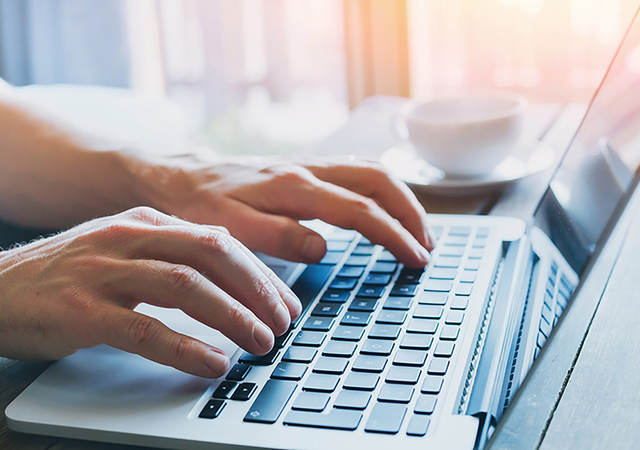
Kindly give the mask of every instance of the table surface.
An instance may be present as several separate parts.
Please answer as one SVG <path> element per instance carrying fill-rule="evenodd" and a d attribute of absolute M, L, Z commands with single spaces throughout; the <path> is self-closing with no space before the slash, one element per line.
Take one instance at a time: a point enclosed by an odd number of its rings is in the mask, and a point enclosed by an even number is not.
<path fill-rule="evenodd" d="M 640 377 L 636 374 L 640 363 L 640 352 L 636 352 L 634 335 L 640 334 L 640 318 L 634 297 L 629 295 L 628 288 L 637 271 L 632 264 L 616 264 L 603 294 L 568 309 L 538 361 L 501 422 L 491 443 L 492 448 L 591 448 L 611 445 L 615 448 L 632 448 L 640 439 L 640 388 Z M 16 361 L 0 358 L 0 448 L 27 449 L 105 449 L 140 448 L 18 433 L 7 430 L 4 408 L 47 367 L 49 363 Z M 522 181 L 499 195 L 458 198 L 420 198 L 427 210 L 435 212 L 485 213 L 526 218 L 530 215 L 551 174 L 546 172 Z M 564 108 L 552 127 L 544 132 L 541 138 L 555 149 L 562 149 L 566 147 L 582 115 L 583 107 L 571 106 Z M 640 251 L 640 239 L 631 239 L 621 252 L 621 262 Z M 636 230 L 640 224 L 640 214 L 628 219 Z M 612 250 L 607 257 L 611 266 L 619 254 Z M 601 276 L 605 282 L 609 275 L 605 273 Z M 620 232 L 617 240 L 624 238 Z"/>

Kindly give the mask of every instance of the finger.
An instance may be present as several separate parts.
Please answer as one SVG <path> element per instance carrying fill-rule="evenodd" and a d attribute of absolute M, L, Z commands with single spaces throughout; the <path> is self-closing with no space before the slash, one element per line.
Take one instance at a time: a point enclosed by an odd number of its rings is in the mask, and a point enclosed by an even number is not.
<path fill-rule="evenodd" d="M 313 183 L 292 185 L 288 183 L 268 183 L 260 187 L 262 198 L 272 199 L 267 206 L 269 213 L 285 215 L 299 219 L 317 218 L 343 228 L 356 229 L 374 243 L 382 244 L 406 265 L 418 267 L 426 265 L 430 256 L 426 249 L 401 225 L 386 212 L 373 200 L 339 186 L 316 179 Z M 252 196 L 248 196 L 245 200 L 250 203 Z"/>
<path fill-rule="evenodd" d="M 119 296 L 123 296 L 135 302 L 143 301 L 161 307 L 178 308 L 200 322 L 223 333 L 241 347 L 254 354 L 265 354 L 272 348 L 274 340 L 273 332 L 248 308 L 190 267 L 152 260 L 124 261 L 119 268 L 120 277 L 111 287 Z"/>
<path fill-rule="evenodd" d="M 291 317 L 287 304 L 271 281 L 255 263 L 241 250 L 242 244 L 225 232 L 204 226 L 196 225 L 173 218 L 179 224 L 129 230 L 130 235 L 123 245 L 122 251 L 128 258 L 149 259 L 158 260 L 192 267 L 206 276 L 230 295 L 241 302 L 249 308 L 278 335 L 284 333 L 290 325 Z"/>
<path fill-rule="evenodd" d="M 427 215 L 424 209 L 407 185 L 393 178 L 383 169 L 374 165 L 363 165 L 363 163 L 346 164 L 335 165 L 310 165 L 305 167 L 321 180 L 338 185 L 368 197 L 375 199 L 389 214 L 395 218 L 424 246 L 429 250 L 433 250 L 433 241 L 428 231 L 427 220 Z"/>
<path fill-rule="evenodd" d="M 101 342 L 128 352 L 134 353 L 151 360 L 194 375 L 213 378 L 222 376 L 228 369 L 230 364 L 229 358 L 219 349 L 185 335 L 173 331 L 157 320 L 148 316 L 113 305 L 106 310 L 95 329 Z"/>
<path fill-rule="evenodd" d="M 288 217 L 266 213 L 258 210 L 240 201 L 232 200 L 229 209 L 233 208 L 233 214 L 225 214 L 225 226 L 232 230 L 235 237 L 252 249 L 287 260 L 309 263 L 318 262 L 326 252 L 326 244 L 322 236 Z"/>

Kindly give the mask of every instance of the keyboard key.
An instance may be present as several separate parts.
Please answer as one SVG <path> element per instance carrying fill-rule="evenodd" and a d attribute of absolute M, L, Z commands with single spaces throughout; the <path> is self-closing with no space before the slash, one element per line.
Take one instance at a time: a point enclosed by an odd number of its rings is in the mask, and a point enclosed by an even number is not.
<path fill-rule="evenodd" d="M 459 334 L 459 328 L 458 326 L 450 325 L 444 325 L 442 331 L 440 335 L 440 339 L 445 340 L 456 340 Z"/>
<path fill-rule="evenodd" d="M 341 325 L 358 326 L 366 326 L 369 322 L 371 317 L 371 313 L 362 311 L 347 311 L 342 318 Z"/>
<path fill-rule="evenodd" d="M 345 266 L 339 271 L 338 276 L 345 278 L 359 278 L 364 273 L 364 269 L 363 267 L 355 266 Z"/>
<path fill-rule="evenodd" d="M 345 263 L 345 265 L 350 266 L 365 266 L 369 263 L 370 257 L 368 256 L 359 256 L 353 255 L 355 256 L 350 256 Z"/>
<path fill-rule="evenodd" d="M 414 408 L 414 412 L 417 414 L 432 414 L 435 408 L 437 400 L 437 396 L 428 394 L 426 395 L 421 395 L 418 399 Z"/>
<path fill-rule="evenodd" d="M 372 268 L 370 272 L 373 273 L 386 273 L 390 274 L 395 272 L 397 265 L 396 263 L 388 262 L 376 262 Z"/>
<path fill-rule="evenodd" d="M 364 255 L 369 256 L 373 254 L 375 249 L 375 246 L 371 244 L 360 244 L 355 247 L 355 248 L 352 253 L 352 255 Z"/>
<path fill-rule="evenodd" d="M 390 283 L 391 279 L 391 275 L 382 273 L 370 273 L 365 279 L 364 284 L 371 285 L 381 286 L 385 286 Z"/>
<path fill-rule="evenodd" d="M 448 242 L 444 245 L 439 247 L 439 253 L 440 257 L 459 257 L 463 256 L 465 252 L 465 247 L 463 246 L 453 245 Z"/>
<path fill-rule="evenodd" d="M 451 310 L 447 315 L 445 320 L 445 324 L 458 325 L 462 324 L 464 317 L 464 313 L 463 311 L 455 310 Z"/>
<path fill-rule="evenodd" d="M 472 270 L 476 271 L 479 270 L 481 260 L 475 259 L 468 259 L 465 265 L 465 270 Z"/>
<path fill-rule="evenodd" d="M 473 284 L 469 283 L 459 283 L 456 287 L 454 293 L 459 296 L 470 296 L 473 288 Z"/>
<path fill-rule="evenodd" d="M 431 361 L 428 368 L 427 373 L 433 375 L 445 375 L 449 365 L 449 359 L 447 358 L 434 357 Z"/>
<path fill-rule="evenodd" d="M 464 270 L 461 274 L 459 280 L 462 283 L 471 283 L 475 282 L 477 273 L 476 271 L 471 271 Z"/>
<path fill-rule="evenodd" d="M 364 341 L 364 342 L 362 347 L 360 351 L 363 354 L 386 356 L 390 355 L 394 345 L 394 342 L 386 340 L 372 339 L 368 339 Z"/>
<path fill-rule="evenodd" d="M 199 414 L 199 418 L 208 419 L 213 419 L 219 416 L 222 411 L 226 405 L 226 401 L 225 403 L 224 400 L 216 399 L 210 399 Z"/>
<path fill-rule="evenodd" d="M 412 297 L 401 296 L 397 297 L 393 296 L 388 297 L 383 306 L 383 309 L 389 309 L 408 310 L 410 309 L 413 301 Z"/>
<path fill-rule="evenodd" d="M 246 401 L 250 399 L 256 389 L 256 383 L 244 382 L 239 385 L 236 389 L 231 397 L 232 400 L 239 401 Z"/>
<path fill-rule="evenodd" d="M 293 328 L 289 328 L 285 333 L 280 336 L 275 337 L 274 346 L 274 348 L 283 348 L 288 342 L 291 336 L 292 336 Z M 296 325 L 291 325 L 294 326 Z"/>
<path fill-rule="evenodd" d="M 420 284 L 425 273 L 425 269 L 423 268 L 416 269 L 412 268 L 403 268 L 398 277 L 396 282 L 402 284 Z"/>
<path fill-rule="evenodd" d="M 349 360 L 344 358 L 321 356 L 314 367 L 313 372 L 330 374 L 339 375 L 343 374 L 348 364 Z"/>
<path fill-rule="evenodd" d="M 357 297 L 372 298 L 378 298 L 382 297 L 385 288 L 382 286 L 362 285 L 357 293 Z"/>
<path fill-rule="evenodd" d="M 413 415 L 408 424 L 406 434 L 412 436 L 416 436 L 420 437 L 425 435 L 428 429 L 430 422 L 430 418 L 425 415 Z"/>
<path fill-rule="evenodd" d="M 342 390 L 339 394 L 334 404 L 335 408 L 351 409 L 360 410 L 364 410 L 368 406 L 371 396 L 371 394 L 365 391 L 347 390 Z"/>
<path fill-rule="evenodd" d="M 368 432 L 394 434 L 398 433 L 402 424 L 407 408 L 401 405 L 388 403 L 377 403 L 373 408 L 365 427 L 365 431 Z"/>
<path fill-rule="evenodd" d="M 377 373 L 381 373 L 384 369 L 386 365 L 387 357 L 370 355 L 361 354 L 358 355 L 353 364 L 352 369 L 354 371 L 370 372 Z"/>
<path fill-rule="evenodd" d="M 448 236 L 444 243 L 444 245 L 463 247 L 467 245 L 468 241 L 468 237 L 464 236 L 457 236 L 452 235 Z"/>
<path fill-rule="evenodd" d="M 343 325 L 339 325 L 336 329 L 331 338 L 336 340 L 355 341 L 359 341 L 362 337 L 364 333 L 364 328 L 360 327 L 347 326 Z"/>
<path fill-rule="evenodd" d="M 325 356 L 330 356 L 348 358 L 354 354 L 357 344 L 353 342 L 332 340 L 327 343 L 324 349 L 322 354 Z"/>
<path fill-rule="evenodd" d="M 468 304 L 469 297 L 463 296 L 454 296 L 451 303 L 451 308 L 453 309 L 464 310 L 467 308 Z"/>
<path fill-rule="evenodd" d="M 303 330 L 312 331 L 320 331 L 324 332 L 329 331 L 332 326 L 334 322 L 334 319 L 330 317 L 324 317 L 311 316 L 307 320 L 303 326 Z"/>
<path fill-rule="evenodd" d="M 397 260 L 393 254 L 387 250 L 383 250 L 379 255 L 377 259 L 377 261 L 382 262 L 396 262 Z"/>
<path fill-rule="evenodd" d="M 405 349 L 428 350 L 433 342 L 433 336 L 425 334 L 411 333 L 407 333 L 403 338 L 399 348 Z"/>
<path fill-rule="evenodd" d="M 324 341 L 326 337 L 325 333 L 310 331 L 300 331 L 296 336 L 293 341 L 293 345 L 304 346 L 319 347 Z"/>
<path fill-rule="evenodd" d="M 434 375 L 426 375 L 424 379 L 422 384 L 421 391 L 423 393 L 435 394 L 440 393 L 443 382 L 443 377 Z"/>
<path fill-rule="evenodd" d="M 395 365 L 412 366 L 416 366 L 420 367 L 424 365 L 427 357 L 427 352 L 425 351 L 404 349 L 401 349 L 396 352 L 393 363 Z"/>
<path fill-rule="evenodd" d="M 453 287 L 453 282 L 449 280 L 444 280 L 430 279 L 425 282 L 424 287 L 424 291 L 439 292 L 449 292 Z"/>
<path fill-rule="evenodd" d="M 358 280 L 353 278 L 335 277 L 329 286 L 330 289 L 346 290 L 350 290 L 355 288 Z"/>
<path fill-rule="evenodd" d="M 291 426 L 303 426 L 319 428 L 325 428 L 343 430 L 355 430 L 358 426 L 362 417 L 362 412 L 340 409 L 333 409 L 327 414 L 320 414 L 316 412 L 301 411 L 293 410 L 288 413 L 284 420 L 284 424 Z"/>
<path fill-rule="evenodd" d="M 402 325 L 407 317 L 407 313 L 403 311 L 393 310 L 381 310 L 376 319 L 376 323 Z"/>
<path fill-rule="evenodd" d="M 349 246 L 349 241 L 328 240 L 326 242 L 326 247 L 327 251 L 346 251 Z"/>
<path fill-rule="evenodd" d="M 443 357 L 451 357 L 453 353 L 455 346 L 454 342 L 446 341 L 439 341 L 436 347 L 434 352 L 434 356 Z"/>
<path fill-rule="evenodd" d="M 479 236 L 473 241 L 472 246 L 474 248 L 482 248 L 486 247 L 487 243 L 487 238 L 485 237 L 481 237 Z"/>
<path fill-rule="evenodd" d="M 428 319 L 414 318 L 410 320 L 407 328 L 407 332 L 414 333 L 423 333 L 432 334 L 437 330 L 438 324 L 438 320 Z"/>
<path fill-rule="evenodd" d="M 327 265 L 308 265 L 296 280 L 291 287 L 292 290 L 299 299 L 302 305 L 302 311 L 305 311 L 319 293 L 333 271 L 333 266 Z"/>
<path fill-rule="evenodd" d="M 356 390 L 373 391 L 378 383 L 379 377 L 377 374 L 373 373 L 355 372 L 351 372 L 347 377 L 344 383 L 343 388 L 345 389 Z"/>
<path fill-rule="evenodd" d="M 350 242 L 354 240 L 357 234 L 355 231 L 351 230 L 336 229 L 330 233 L 327 237 L 327 239 L 332 240 L 342 240 Z"/>
<path fill-rule="evenodd" d="M 247 352 L 243 352 L 239 358 L 239 362 L 254 365 L 270 365 L 274 363 L 280 353 L 280 349 L 274 347 L 270 352 L 266 354 L 261 356 L 252 354 Z"/>
<path fill-rule="evenodd" d="M 298 394 L 292 406 L 292 409 L 309 411 L 322 412 L 326 406 L 330 398 L 329 394 L 314 392 L 303 391 Z"/>
<path fill-rule="evenodd" d="M 449 231 L 449 235 L 452 236 L 468 236 L 470 235 L 472 230 L 471 226 L 452 226 Z"/>
<path fill-rule="evenodd" d="M 323 303 L 321 302 L 316 305 L 312 312 L 312 315 L 317 316 L 321 316 L 334 317 L 338 316 L 342 309 L 342 305 L 338 303 Z"/>
<path fill-rule="evenodd" d="M 362 298 L 356 297 L 351 303 L 349 307 L 349 311 L 360 311 L 373 312 L 377 307 L 379 299 L 367 298 Z"/>
<path fill-rule="evenodd" d="M 308 391 L 325 392 L 330 393 L 334 391 L 339 381 L 339 376 L 325 374 L 311 373 L 308 377 L 303 387 L 304 390 Z"/>
<path fill-rule="evenodd" d="M 382 402 L 409 403 L 413 395 L 414 389 L 411 385 L 395 384 L 391 384 L 385 383 L 382 387 L 378 395 L 378 400 Z"/>
<path fill-rule="evenodd" d="M 448 297 L 448 292 L 442 292 L 426 291 L 421 294 L 419 298 L 419 304 L 441 305 L 445 305 L 447 301 Z"/>
<path fill-rule="evenodd" d="M 310 347 L 292 346 L 285 353 L 281 361 L 301 363 L 309 363 L 313 360 L 316 355 L 317 351 L 315 348 Z"/>
<path fill-rule="evenodd" d="M 342 258 L 344 254 L 343 252 L 331 251 L 327 251 L 322 259 L 319 263 L 321 265 L 330 265 L 332 266 L 338 264 Z M 330 268 L 333 269 L 333 267 Z"/>
<path fill-rule="evenodd" d="M 421 318 L 438 319 L 442 316 L 443 311 L 443 307 L 435 305 L 418 305 L 414 311 L 413 317 L 417 318 Z"/>
<path fill-rule="evenodd" d="M 224 380 L 218 386 L 215 390 L 212 395 L 213 398 L 224 399 L 228 399 L 230 396 L 230 394 L 238 383 L 234 381 Z"/>
<path fill-rule="evenodd" d="M 266 383 L 244 418 L 245 422 L 275 423 L 295 390 L 298 382 L 269 379 Z"/>
<path fill-rule="evenodd" d="M 482 258 L 484 253 L 484 249 L 482 248 L 473 248 L 469 251 L 468 256 L 468 258 L 473 259 L 480 259 Z"/>
<path fill-rule="evenodd" d="M 439 267 L 434 267 L 429 274 L 429 278 L 433 279 L 450 280 L 454 280 L 458 272 L 456 269 L 447 268 Z"/>
<path fill-rule="evenodd" d="M 327 290 L 320 299 L 324 302 L 329 302 L 342 303 L 346 302 L 350 296 L 350 292 L 346 291 L 335 291 Z"/>
<path fill-rule="evenodd" d="M 412 367 L 392 366 L 389 370 L 386 376 L 386 382 L 390 383 L 409 384 L 416 384 L 420 376 L 421 372 L 419 368 Z"/>
<path fill-rule="evenodd" d="M 280 362 L 275 368 L 271 375 L 271 378 L 276 379 L 290 380 L 295 381 L 299 381 L 304 375 L 307 369 L 307 366 L 303 364 L 288 362 Z"/>
<path fill-rule="evenodd" d="M 390 295 L 397 296 L 414 296 L 418 291 L 418 285 L 410 284 L 400 284 L 396 283 L 392 289 Z"/>
<path fill-rule="evenodd" d="M 233 381 L 240 381 L 244 380 L 250 371 L 251 370 L 251 366 L 247 364 L 240 363 L 236 363 L 229 371 L 225 379 Z"/>
<path fill-rule="evenodd" d="M 399 335 L 401 327 L 397 325 L 381 324 L 374 324 L 369 332 L 368 337 L 374 339 L 382 339 L 395 340 Z"/>
<path fill-rule="evenodd" d="M 489 236 L 489 228 L 487 227 L 480 227 L 477 232 L 476 235 L 476 237 L 485 237 Z"/>
<path fill-rule="evenodd" d="M 433 264 L 436 268 L 440 267 L 445 268 L 458 268 L 462 262 L 460 257 L 438 257 Z"/>

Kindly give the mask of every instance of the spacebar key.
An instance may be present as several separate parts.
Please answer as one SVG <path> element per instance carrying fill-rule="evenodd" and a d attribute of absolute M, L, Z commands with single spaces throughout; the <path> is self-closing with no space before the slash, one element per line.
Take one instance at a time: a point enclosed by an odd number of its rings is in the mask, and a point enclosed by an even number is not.
<path fill-rule="evenodd" d="M 288 413 L 283 422 L 285 425 L 302 426 L 337 429 L 342 430 L 355 430 L 358 426 L 362 417 L 362 413 L 355 411 L 335 409 L 327 414 L 321 414 L 316 412 L 296 411 L 293 410 Z"/>
<path fill-rule="evenodd" d="M 266 382 L 262 390 L 247 413 L 244 418 L 244 422 L 275 423 L 282 412 L 284 408 L 297 386 L 297 382 L 271 379 Z"/>

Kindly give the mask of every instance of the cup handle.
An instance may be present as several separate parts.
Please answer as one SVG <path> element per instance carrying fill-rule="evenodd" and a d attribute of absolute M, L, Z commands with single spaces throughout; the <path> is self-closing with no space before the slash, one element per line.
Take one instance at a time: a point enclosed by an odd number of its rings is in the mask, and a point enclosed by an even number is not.
<path fill-rule="evenodd" d="M 394 138 L 400 141 L 407 141 L 409 138 L 409 134 L 407 126 L 403 115 L 399 113 L 395 113 L 391 116 L 390 125 L 390 131 Z"/>

